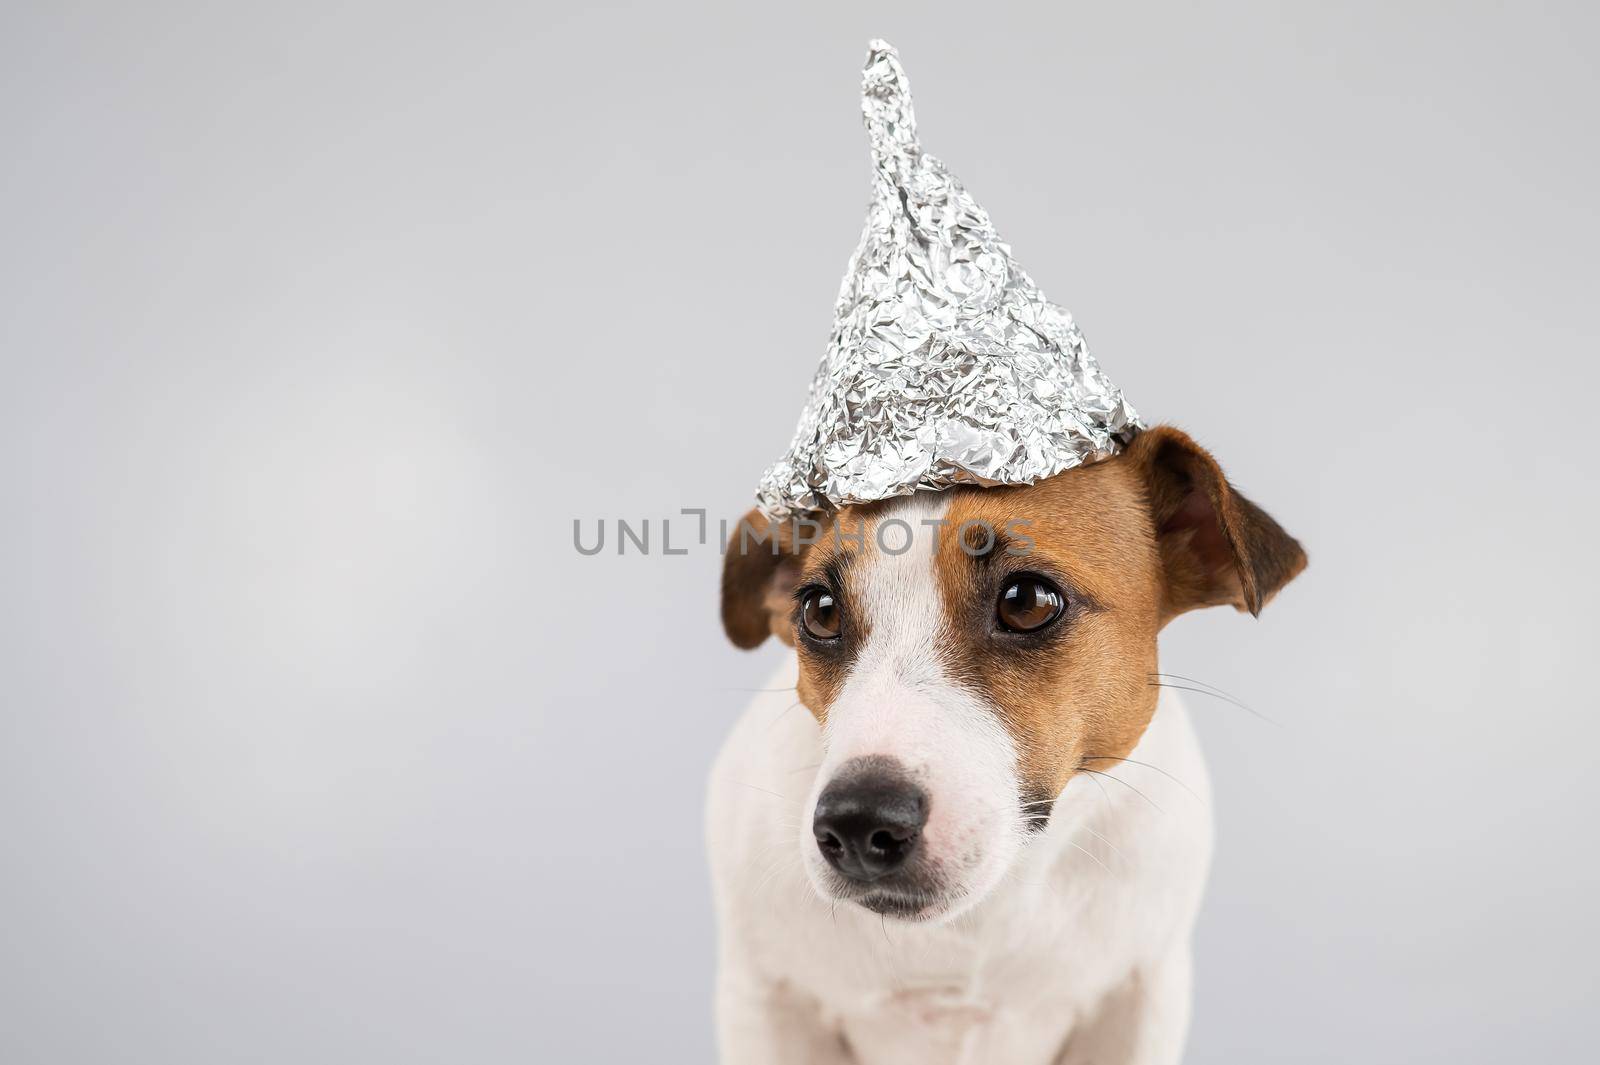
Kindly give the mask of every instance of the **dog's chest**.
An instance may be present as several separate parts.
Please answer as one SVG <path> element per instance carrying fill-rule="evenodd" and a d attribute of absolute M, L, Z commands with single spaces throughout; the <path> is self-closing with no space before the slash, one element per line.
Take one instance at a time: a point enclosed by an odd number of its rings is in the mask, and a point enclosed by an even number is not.
<path fill-rule="evenodd" d="M 1004 1002 L 959 985 L 911 987 L 889 994 L 846 1015 L 835 1020 L 859 1061 L 873 1065 L 927 1065 L 931 1062 L 1006 1062 L 1015 1065 L 1047 1065 L 1055 1060 L 1070 1030 L 1070 1018 L 1059 1015 L 1051 1018 L 1030 1001 Z"/>
<path fill-rule="evenodd" d="M 826 1021 L 844 1036 L 863 1065 L 927 1065 L 934 1062 L 1004 1062 L 1008 1065 L 1047 1065 L 1056 1060 L 1078 1015 L 1077 1003 L 1094 998 L 1093 986 L 1107 979 L 1092 959 L 1073 961 L 1063 939 L 1083 938 L 1049 924 L 1030 936 L 1026 927 L 990 927 L 977 934 L 970 926 L 947 929 L 914 928 L 881 920 L 869 914 L 840 912 L 798 932 L 779 967 L 788 971 L 793 982 L 819 1001 Z"/>

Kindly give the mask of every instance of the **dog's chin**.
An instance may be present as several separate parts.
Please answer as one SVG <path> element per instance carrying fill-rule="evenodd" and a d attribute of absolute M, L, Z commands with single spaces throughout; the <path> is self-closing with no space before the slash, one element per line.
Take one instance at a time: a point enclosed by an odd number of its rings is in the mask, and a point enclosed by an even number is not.
<path fill-rule="evenodd" d="M 937 868 L 918 870 L 863 884 L 847 880 L 819 863 L 806 862 L 808 878 L 820 897 L 827 902 L 853 905 L 882 918 L 914 924 L 939 925 L 950 921 L 979 905 L 1000 884 L 1012 856 L 995 854 L 989 861 L 976 862 L 960 882 L 950 882 L 940 875 Z"/>
<path fill-rule="evenodd" d="M 967 908 L 965 894 L 940 892 L 931 894 L 919 892 L 907 894 L 894 889 L 873 887 L 848 897 L 850 902 L 873 914 L 886 918 L 909 923 L 936 925 L 946 922 Z"/>

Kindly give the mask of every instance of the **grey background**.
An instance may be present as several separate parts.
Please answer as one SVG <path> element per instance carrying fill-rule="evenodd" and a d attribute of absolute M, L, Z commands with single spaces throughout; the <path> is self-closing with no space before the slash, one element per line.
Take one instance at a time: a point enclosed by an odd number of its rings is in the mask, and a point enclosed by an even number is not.
<path fill-rule="evenodd" d="M 1194 705 L 1215 774 L 1220 849 L 1200 932 L 1193 1062 L 1571 1060 L 1593 1039 L 1596 855 L 1595 565 L 1596 15 L 1582 5 L 919 5 L 563 6 L 8 5 L 0 23 L 0 442 L 0 1058 L 8 1062 L 707 1061 L 712 933 L 699 825 L 703 777 L 720 737 L 781 652 L 736 653 L 715 624 L 716 554 L 578 557 L 571 521 L 659 518 L 688 505 L 735 517 L 791 433 L 867 196 L 856 74 L 870 35 L 897 42 L 911 73 L 925 140 L 976 191 L 1043 288 L 1075 312 L 1107 370 L 1148 417 L 1185 425 L 1312 551 L 1313 567 L 1257 623 L 1229 612 L 1183 619 L 1165 637 L 1165 667 L 1220 685 L 1282 724 L 1273 728 L 1218 701 Z"/>

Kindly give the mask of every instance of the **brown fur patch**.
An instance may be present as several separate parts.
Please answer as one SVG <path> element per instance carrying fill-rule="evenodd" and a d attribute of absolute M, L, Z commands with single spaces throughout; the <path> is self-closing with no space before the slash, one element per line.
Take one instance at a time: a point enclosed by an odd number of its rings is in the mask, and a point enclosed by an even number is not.
<path fill-rule="evenodd" d="M 1255 504 L 1231 487 L 1215 459 L 1184 433 L 1170 426 L 1158 426 L 1139 434 L 1118 461 L 1135 468 L 1146 483 L 1151 517 L 1160 537 L 1166 584 L 1164 620 L 1198 607 L 1229 604 L 1256 616 L 1278 591 L 1305 568 L 1308 559 L 1301 545 Z"/>
<path fill-rule="evenodd" d="M 828 517 L 820 534 L 806 552 L 798 584 L 801 589 L 813 586 L 825 587 L 836 595 L 843 618 L 839 639 L 825 642 L 809 639 L 799 627 L 798 611 L 794 611 L 795 643 L 800 665 L 797 693 L 801 701 L 820 723 L 826 720 L 828 707 L 836 700 L 854 660 L 870 634 L 870 621 L 858 607 L 861 600 L 858 583 L 853 577 L 876 551 L 876 540 L 883 513 L 893 501 L 848 507 Z"/>
<path fill-rule="evenodd" d="M 1031 487 L 963 490 L 953 496 L 948 514 L 950 543 L 941 547 L 937 561 L 942 597 L 955 631 L 943 653 L 958 678 L 993 702 L 1021 752 L 1023 791 L 1033 797 L 1055 797 L 1089 756 L 1124 757 L 1137 742 L 1154 710 L 1158 690 L 1149 684 L 1155 669 L 1161 587 L 1158 552 L 1140 481 L 1126 464 L 1108 462 L 1073 470 Z M 996 605 L 1007 578 L 1026 572 L 1044 576 L 1068 594 L 1068 607 L 1060 620 L 1035 635 L 1006 632 L 996 621 Z M 963 523 L 979 523 L 1013 534 L 982 558 L 972 558 L 955 540 Z"/>
<path fill-rule="evenodd" d="M 948 620 L 937 650 L 957 680 L 989 700 L 1018 744 L 1024 792 L 1031 798 L 1054 798 L 1076 772 L 1111 766 L 1135 747 L 1156 708 L 1157 635 L 1168 621 L 1189 609 L 1226 602 L 1255 613 L 1307 564 L 1301 546 L 1259 508 L 1232 490 L 1214 459 L 1179 430 L 1160 426 L 1141 433 L 1121 455 L 1028 486 L 951 490 L 945 524 L 940 527 L 935 569 Z M 829 516 L 812 546 L 796 545 L 789 529 L 779 534 L 779 554 L 758 553 L 725 562 L 722 615 L 732 641 L 755 647 L 773 630 L 795 645 L 800 663 L 799 698 L 823 722 L 869 632 L 851 576 L 872 555 L 886 503 L 849 507 Z M 1066 592 L 1069 605 L 1060 620 L 1035 634 L 1013 633 L 996 624 L 996 605 L 1007 577 L 1038 573 Z M 838 600 L 844 623 L 838 640 L 817 642 L 800 631 L 795 593 L 812 584 L 829 589 Z"/>
<path fill-rule="evenodd" d="M 791 524 L 782 522 L 773 523 L 757 509 L 752 509 L 742 518 L 725 548 L 720 593 L 720 612 L 725 633 L 733 644 L 742 649 L 754 649 L 773 634 L 786 635 L 789 627 L 775 625 L 774 607 L 781 603 L 792 583 L 798 566 L 799 552 Z"/>

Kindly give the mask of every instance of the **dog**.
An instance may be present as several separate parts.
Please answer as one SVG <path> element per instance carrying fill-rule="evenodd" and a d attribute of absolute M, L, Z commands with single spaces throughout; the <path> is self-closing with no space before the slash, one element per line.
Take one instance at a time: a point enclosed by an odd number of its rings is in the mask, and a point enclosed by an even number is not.
<path fill-rule="evenodd" d="M 795 651 L 737 724 L 714 763 L 708 793 L 707 837 L 719 934 L 716 1009 L 721 1060 L 729 1065 L 927 1065 L 961 1062 L 1007 1065 L 1153 1065 L 1180 1060 L 1190 1017 L 1192 936 L 1213 845 L 1205 766 L 1183 705 L 1160 681 L 1156 637 L 1169 620 L 1198 607 L 1229 604 L 1254 615 L 1307 564 L 1304 550 L 1270 516 L 1230 487 L 1216 461 L 1181 430 L 1159 425 L 1139 432 L 1119 454 L 1025 486 L 961 487 L 833 510 L 809 527 L 749 513 L 726 548 L 721 591 L 722 624 L 734 645 L 752 649 L 774 634 Z"/>

